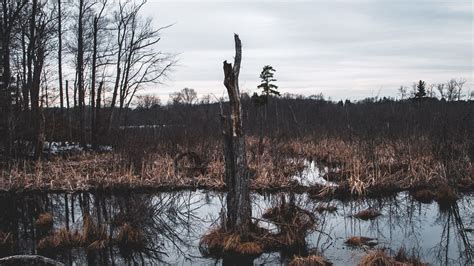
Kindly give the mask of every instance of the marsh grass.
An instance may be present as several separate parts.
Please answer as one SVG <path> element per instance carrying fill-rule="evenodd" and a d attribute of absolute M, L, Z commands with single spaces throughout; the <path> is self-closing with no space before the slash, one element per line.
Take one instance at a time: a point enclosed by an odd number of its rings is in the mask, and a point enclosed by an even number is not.
<path fill-rule="evenodd" d="M 36 219 L 35 223 L 39 228 L 44 229 L 46 230 L 51 228 L 53 225 L 53 216 L 51 213 L 47 212 L 43 213 L 40 213 L 37 220 Z"/>
<path fill-rule="evenodd" d="M 262 254 L 265 248 L 262 243 L 261 239 L 266 235 L 261 229 L 250 232 L 248 240 L 243 241 L 239 235 L 234 233 L 226 232 L 221 228 L 215 228 L 200 238 L 199 247 L 200 252 L 205 256 L 218 257 L 226 254 L 231 255 L 242 255 L 256 257 Z M 253 229 L 257 229 L 254 225 Z"/>
<path fill-rule="evenodd" d="M 262 216 L 262 219 L 255 219 L 258 221 L 263 221 L 274 224 L 277 228 L 277 231 L 270 231 L 264 228 L 259 227 L 258 223 L 252 224 L 250 231 L 244 241 L 240 235 L 232 232 L 227 232 L 221 227 L 212 229 L 200 238 L 199 249 L 204 256 L 219 257 L 227 255 L 235 255 L 258 256 L 264 252 L 271 252 L 285 250 L 298 250 L 306 245 L 305 237 L 314 227 L 316 223 L 314 216 L 308 211 L 298 207 L 290 201 L 289 203 L 283 201 L 279 206 L 267 209 Z"/>
<path fill-rule="evenodd" d="M 361 266 L 390 266 L 395 265 L 395 260 L 393 259 L 382 250 L 376 250 L 374 251 L 370 251 L 367 255 L 363 256 L 358 265 Z"/>
<path fill-rule="evenodd" d="M 354 217 L 363 220 L 373 220 L 377 218 L 378 216 L 382 215 L 380 212 L 375 209 L 371 208 L 369 208 L 352 215 Z"/>
<path fill-rule="evenodd" d="M 305 257 L 300 256 L 296 256 L 290 261 L 289 266 L 329 266 L 333 264 L 331 263 L 324 258 L 320 256 L 314 255 L 310 255 Z"/>
<path fill-rule="evenodd" d="M 251 188 L 255 190 L 312 190 L 312 197 L 320 194 L 325 197 L 335 193 L 345 193 L 356 196 L 373 196 L 421 187 L 431 190 L 447 186 L 458 187 L 464 191 L 474 189 L 474 167 L 469 159 L 453 158 L 450 162 L 440 158 L 429 148 L 431 143 L 427 138 L 420 138 L 415 141 L 393 140 L 383 140 L 372 142 L 354 139 L 350 141 L 334 138 L 326 138 L 315 140 L 304 138 L 280 141 L 271 141 L 265 137 L 263 152 L 257 152 L 258 138 L 247 137 L 247 153 L 249 168 L 252 173 Z M 182 188 L 201 188 L 221 190 L 225 188 L 224 175 L 224 160 L 221 146 L 217 141 L 215 145 L 188 147 L 185 151 L 191 150 L 201 158 L 200 170 L 190 175 L 185 172 L 175 171 L 174 160 L 177 154 L 158 149 L 147 151 L 141 161 L 137 159 L 130 161 L 123 152 L 99 153 L 85 152 L 63 157 L 54 157 L 49 160 L 12 162 L 0 170 L 0 189 L 6 191 L 31 190 L 54 191 L 84 191 L 93 189 Z M 325 174 L 326 178 L 338 183 L 338 187 L 330 190 L 320 184 L 310 189 L 302 187 L 292 177 L 304 169 L 305 160 L 314 160 L 319 165 L 338 170 Z M 136 160 L 141 162 L 138 168 Z"/>
<path fill-rule="evenodd" d="M 361 266 L 425 266 L 429 264 L 423 262 L 417 257 L 413 255 L 408 257 L 404 248 L 403 247 L 398 250 L 396 257 L 392 257 L 383 250 L 375 250 L 369 251 L 366 255 L 362 257 L 358 265 Z"/>
<path fill-rule="evenodd" d="M 428 204 L 432 202 L 436 198 L 436 194 L 432 191 L 429 189 L 419 189 L 421 190 L 412 191 L 410 194 L 414 199 L 422 203 Z"/>

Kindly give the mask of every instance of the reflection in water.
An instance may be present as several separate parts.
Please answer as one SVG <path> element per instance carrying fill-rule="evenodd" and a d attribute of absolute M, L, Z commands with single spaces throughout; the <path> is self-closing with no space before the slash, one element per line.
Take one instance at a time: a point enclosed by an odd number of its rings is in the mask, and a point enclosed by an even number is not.
<path fill-rule="evenodd" d="M 132 194 L 110 195 L 86 193 L 64 194 L 0 194 L 0 207 L 2 211 L 0 218 L 0 256 L 16 254 L 41 254 L 69 264 L 156 264 L 162 262 L 173 264 L 208 264 L 212 263 L 235 264 L 231 257 L 224 261 L 202 258 L 198 248 L 199 238 L 219 220 L 219 214 L 225 202 L 223 193 L 181 191 L 152 194 Z M 264 211 L 285 201 L 315 214 L 317 228 L 306 236 L 305 247 L 297 252 L 302 255 L 316 252 L 322 254 L 336 265 L 355 265 L 365 252 L 364 248 L 349 248 L 343 241 L 352 236 L 364 236 L 378 239 L 378 248 L 386 247 L 393 256 L 401 246 L 412 254 L 419 255 L 422 260 L 437 265 L 457 264 L 468 265 L 473 263 L 473 232 L 467 229 L 474 227 L 474 211 L 472 207 L 473 195 L 465 196 L 454 205 L 440 209 L 437 204 L 422 204 L 415 201 L 406 193 L 400 193 L 397 197 L 343 202 L 333 201 L 328 203 L 338 207 L 335 213 L 324 212 L 320 213 L 315 210 L 321 203 L 309 199 L 304 195 L 252 195 L 254 217 L 261 217 Z M 264 254 L 253 261 L 259 264 L 278 264 L 288 262 L 294 253 L 277 252 Z M 372 221 L 363 221 L 349 216 L 369 207 L 379 210 L 383 215 Z M 52 213 L 53 225 L 38 220 L 41 214 Z M 37 245 L 44 239 L 52 239 L 61 245 L 51 245 L 47 248 Z M 276 225 L 260 220 L 259 225 L 273 231 L 280 230 Z"/>

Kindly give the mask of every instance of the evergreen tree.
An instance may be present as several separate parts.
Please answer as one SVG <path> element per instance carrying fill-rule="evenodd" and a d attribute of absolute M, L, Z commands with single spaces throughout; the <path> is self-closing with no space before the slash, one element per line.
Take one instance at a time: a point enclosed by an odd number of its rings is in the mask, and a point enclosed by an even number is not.
<path fill-rule="evenodd" d="M 426 96 L 426 82 L 419 80 L 419 81 L 416 88 L 417 88 L 417 92 L 415 94 L 415 98 L 420 99 Z"/>
<path fill-rule="evenodd" d="M 274 77 L 274 72 L 276 71 L 272 66 L 268 65 L 264 66 L 260 75 L 261 82 L 262 83 L 256 87 L 263 90 L 259 96 L 257 93 L 254 93 L 252 97 L 254 101 L 257 106 L 261 106 L 266 104 L 270 95 L 280 96 L 280 92 L 276 89 L 279 87 L 272 83 L 273 82 L 277 81 Z"/>

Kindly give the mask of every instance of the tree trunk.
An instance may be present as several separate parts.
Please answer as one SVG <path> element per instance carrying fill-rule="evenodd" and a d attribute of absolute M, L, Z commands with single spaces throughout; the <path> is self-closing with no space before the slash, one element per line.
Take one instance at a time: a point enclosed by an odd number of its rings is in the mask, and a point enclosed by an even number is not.
<path fill-rule="evenodd" d="M 78 35 L 77 42 L 78 40 L 77 63 L 77 87 L 79 99 L 78 100 L 79 107 L 80 137 L 80 143 L 82 147 L 86 147 L 85 124 L 85 113 L 86 109 L 85 102 L 84 77 L 84 48 L 83 27 L 84 5 L 84 1 L 80 0 L 79 3 L 78 29 Z"/>
<path fill-rule="evenodd" d="M 98 148 L 97 147 L 97 142 L 95 138 L 96 136 L 96 113 L 95 104 L 96 98 L 95 100 L 96 94 L 95 96 L 96 91 L 95 87 L 96 83 L 97 58 L 97 43 L 98 27 L 98 23 L 99 19 L 97 16 L 94 18 L 93 29 L 93 45 L 92 64 L 91 87 L 91 141 L 94 149 Z"/>
<path fill-rule="evenodd" d="M 230 104 L 230 121 L 224 116 L 222 116 L 222 122 L 224 138 L 224 148 L 226 167 L 227 205 L 227 220 L 225 224 L 227 231 L 231 231 L 239 234 L 245 239 L 249 231 L 251 223 L 251 207 L 249 186 L 250 174 L 247 164 L 244 133 L 242 121 L 242 115 L 238 79 L 240 70 L 241 56 L 241 42 L 237 34 L 234 35 L 236 53 L 234 61 L 234 66 L 226 61 L 224 61 L 223 66 L 225 78 L 224 83 L 228 93 Z"/>
<path fill-rule="evenodd" d="M 62 16 L 61 11 L 62 13 L 61 6 L 61 0 L 58 0 L 58 72 L 59 84 L 60 102 L 60 106 L 61 114 L 63 114 L 64 110 L 64 99 L 63 92 L 62 61 Z"/>

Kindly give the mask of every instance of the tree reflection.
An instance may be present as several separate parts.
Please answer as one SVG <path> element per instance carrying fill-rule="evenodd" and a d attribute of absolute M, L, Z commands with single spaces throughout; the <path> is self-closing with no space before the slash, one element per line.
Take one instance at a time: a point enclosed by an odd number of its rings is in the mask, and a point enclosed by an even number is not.
<path fill-rule="evenodd" d="M 187 250 L 191 244 L 189 239 L 196 236 L 196 228 L 200 228 L 201 219 L 196 215 L 196 211 L 203 203 L 191 192 L 176 192 L 155 195 L 149 194 L 134 194 L 108 195 L 87 193 L 65 194 L 2 195 L 0 206 L 5 213 L 0 218 L 0 231 L 13 235 L 13 244 L 6 248 L 1 249 L 1 255 L 39 253 L 70 264 L 130 264 L 153 264 L 167 260 L 166 253 L 172 249 L 189 259 Z M 44 250 L 38 249 L 38 242 L 42 239 L 60 232 L 78 232 L 77 245 L 66 248 L 58 246 Z M 45 231 L 34 224 L 40 213 L 51 213 L 54 218 L 54 228 Z M 98 239 L 97 232 L 90 228 L 103 228 L 105 239 Z"/>

